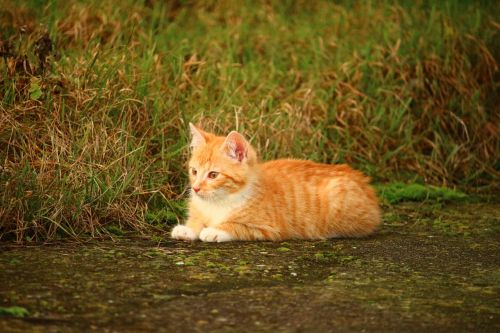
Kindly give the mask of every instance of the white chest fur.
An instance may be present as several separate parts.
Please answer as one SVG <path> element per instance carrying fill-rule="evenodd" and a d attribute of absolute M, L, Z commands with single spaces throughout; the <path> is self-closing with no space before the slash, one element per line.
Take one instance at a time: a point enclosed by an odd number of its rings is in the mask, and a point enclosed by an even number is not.
<path fill-rule="evenodd" d="M 194 194 L 191 199 L 193 204 L 199 212 L 203 214 L 208 226 L 214 227 L 226 221 L 235 213 L 247 203 L 251 195 L 251 188 L 249 187 L 235 194 L 229 195 L 223 200 L 212 201 L 203 199 Z"/>

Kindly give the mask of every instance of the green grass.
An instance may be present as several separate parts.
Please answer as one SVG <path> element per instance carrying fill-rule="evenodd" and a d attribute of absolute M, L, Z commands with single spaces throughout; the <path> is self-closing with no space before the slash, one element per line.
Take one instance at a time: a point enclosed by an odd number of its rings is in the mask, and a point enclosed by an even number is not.
<path fill-rule="evenodd" d="M 187 182 L 185 172 L 189 120 L 222 134 L 236 128 L 247 136 L 265 159 L 293 157 L 331 163 L 350 163 L 379 182 L 412 181 L 497 191 L 500 155 L 498 98 L 499 8 L 495 2 L 365 1 L 294 1 L 272 2 L 248 1 L 144 1 L 24 1 L 0 0 L 0 223 L 0 238 L 45 240 L 61 236 L 105 235 L 108 225 L 148 232 L 149 228 L 183 219 L 181 203 Z"/>

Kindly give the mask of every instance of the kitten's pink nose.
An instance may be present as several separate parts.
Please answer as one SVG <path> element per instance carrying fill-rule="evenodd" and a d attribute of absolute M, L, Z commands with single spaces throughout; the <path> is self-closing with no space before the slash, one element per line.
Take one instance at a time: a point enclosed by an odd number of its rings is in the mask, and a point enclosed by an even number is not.
<path fill-rule="evenodd" d="M 200 188 L 198 187 L 193 187 L 193 189 L 197 194 L 200 190 Z"/>

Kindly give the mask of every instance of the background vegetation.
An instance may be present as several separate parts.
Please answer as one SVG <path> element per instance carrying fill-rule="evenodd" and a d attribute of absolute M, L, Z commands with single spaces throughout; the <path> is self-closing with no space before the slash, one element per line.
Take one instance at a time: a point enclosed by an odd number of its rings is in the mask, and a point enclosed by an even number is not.
<path fill-rule="evenodd" d="M 266 159 L 281 157 L 306 158 L 329 163 L 350 163 L 372 176 L 376 182 L 405 181 L 498 191 L 500 146 L 499 133 L 499 3 L 494 1 L 121 1 L 0 1 L 0 239 L 35 240 L 50 239 L 63 234 L 75 237 L 130 228 L 140 231 L 182 218 L 188 121 L 200 124 L 208 130 L 223 133 L 235 128 L 246 135 Z"/>

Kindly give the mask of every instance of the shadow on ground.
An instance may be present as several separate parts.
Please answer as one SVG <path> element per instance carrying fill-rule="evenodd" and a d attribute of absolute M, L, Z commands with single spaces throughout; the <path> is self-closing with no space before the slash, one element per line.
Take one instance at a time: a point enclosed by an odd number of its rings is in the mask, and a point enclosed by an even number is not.
<path fill-rule="evenodd" d="M 148 331 L 183 332 L 197 331 L 302 332 L 349 332 L 500 331 L 500 252 L 499 205 L 481 203 L 453 205 L 428 204 L 403 204 L 386 210 L 383 229 L 370 238 L 353 240 L 303 241 L 213 244 L 180 242 L 165 239 L 160 242 L 134 238 L 76 244 L 61 244 L 24 247 L 0 243 L 0 306 L 22 306 L 30 312 L 25 318 L 0 317 L 0 331 L 5 332 L 86 332 L 90 330 L 126 332 Z"/>

